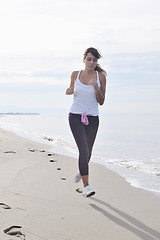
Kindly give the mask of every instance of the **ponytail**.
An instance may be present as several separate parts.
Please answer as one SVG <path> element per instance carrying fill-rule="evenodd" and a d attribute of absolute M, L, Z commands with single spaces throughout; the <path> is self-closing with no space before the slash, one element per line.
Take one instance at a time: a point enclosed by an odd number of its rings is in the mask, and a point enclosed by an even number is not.
<path fill-rule="evenodd" d="M 101 67 L 98 63 L 96 67 L 97 68 L 93 69 L 99 72 L 103 72 L 106 76 L 107 75 L 106 71 L 103 69 Z"/>

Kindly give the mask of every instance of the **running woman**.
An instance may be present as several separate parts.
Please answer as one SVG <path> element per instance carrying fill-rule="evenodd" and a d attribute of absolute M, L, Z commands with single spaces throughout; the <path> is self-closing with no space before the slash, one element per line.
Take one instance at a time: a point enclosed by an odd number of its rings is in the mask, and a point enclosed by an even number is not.
<path fill-rule="evenodd" d="M 95 194 L 95 191 L 90 187 L 89 182 L 89 163 L 91 156 L 93 147 L 97 133 L 98 128 L 99 124 L 99 115 L 98 104 L 102 106 L 105 100 L 106 84 L 106 72 L 102 69 L 98 63 L 98 59 L 101 58 L 101 55 L 97 49 L 91 47 L 85 51 L 83 61 L 85 65 L 84 70 L 78 71 L 73 71 L 71 75 L 70 87 L 66 89 L 66 94 L 70 95 L 74 94 L 73 103 L 70 109 L 69 116 L 69 122 L 71 130 L 79 151 L 79 156 L 78 163 L 79 169 L 78 173 L 75 177 L 75 182 L 79 182 L 82 178 L 83 186 L 84 184 L 83 194 L 85 197 L 89 197 Z"/>

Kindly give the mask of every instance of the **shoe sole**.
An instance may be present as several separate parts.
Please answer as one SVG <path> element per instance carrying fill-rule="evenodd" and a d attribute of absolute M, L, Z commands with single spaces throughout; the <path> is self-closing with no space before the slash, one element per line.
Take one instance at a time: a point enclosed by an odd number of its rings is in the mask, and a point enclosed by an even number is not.
<path fill-rule="evenodd" d="M 93 191 L 87 195 L 86 196 L 86 197 L 90 197 L 94 195 L 95 193 L 95 191 Z"/>

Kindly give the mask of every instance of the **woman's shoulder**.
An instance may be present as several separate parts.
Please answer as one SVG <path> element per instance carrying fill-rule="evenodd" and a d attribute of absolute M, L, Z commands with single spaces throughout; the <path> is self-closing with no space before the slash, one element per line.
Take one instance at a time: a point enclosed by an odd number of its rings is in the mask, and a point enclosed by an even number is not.
<path fill-rule="evenodd" d="M 73 71 L 71 75 L 71 78 L 75 80 L 76 80 L 76 79 L 78 75 L 79 71 Z"/>
<path fill-rule="evenodd" d="M 98 72 L 99 74 L 99 79 L 102 81 L 106 81 L 106 74 L 107 76 L 106 72 L 102 71 Z"/>
<path fill-rule="evenodd" d="M 76 76 L 77 77 L 79 71 L 73 71 L 71 75 L 74 77 Z"/>

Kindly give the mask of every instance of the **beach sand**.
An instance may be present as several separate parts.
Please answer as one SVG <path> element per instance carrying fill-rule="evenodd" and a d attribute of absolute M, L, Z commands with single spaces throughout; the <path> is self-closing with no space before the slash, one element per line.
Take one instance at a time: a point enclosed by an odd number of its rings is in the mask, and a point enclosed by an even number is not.
<path fill-rule="evenodd" d="M 86 199 L 81 192 L 83 188 L 82 183 L 74 184 L 74 177 L 77 172 L 77 159 L 55 154 L 50 151 L 49 146 L 34 142 L 18 136 L 13 133 L 0 129 L 0 240 L 14 240 L 18 239 L 33 240 L 85 240 L 140 240 L 160 240 L 160 198 L 148 191 L 133 187 L 117 174 L 96 163 L 90 163 L 90 185 L 97 192 L 94 196 Z"/>

